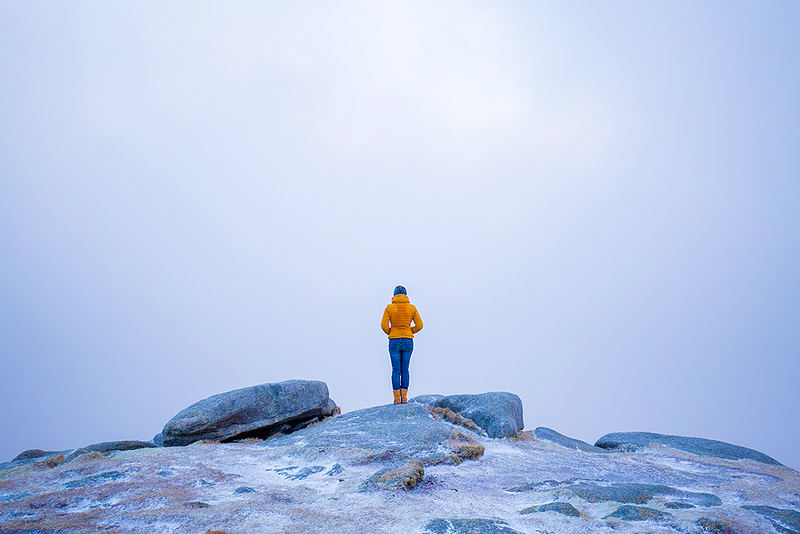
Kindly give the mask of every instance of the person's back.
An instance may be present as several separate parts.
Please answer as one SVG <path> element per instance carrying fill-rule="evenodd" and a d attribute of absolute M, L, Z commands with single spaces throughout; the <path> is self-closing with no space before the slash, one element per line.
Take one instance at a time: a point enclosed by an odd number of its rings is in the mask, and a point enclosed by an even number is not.
<path fill-rule="evenodd" d="M 383 329 L 390 339 L 401 338 L 406 338 L 413 339 L 413 335 L 422 329 L 423 325 L 416 308 L 410 301 L 407 295 L 403 294 L 395 294 L 392 299 L 392 303 L 386 307 L 382 324 Z M 410 324 L 414 322 L 413 326 Z"/>
<path fill-rule="evenodd" d="M 406 289 L 402 286 L 396 286 L 392 301 L 385 309 L 381 325 L 382 329 L 389 336 L 389 349 L 392 365 L 392 384 L 395 404 L 407 402 L 407 391 L 409 383 L 409 373 L 408 369 L 413 348 L 413 336 L 423 328 L 423 323 L 415 306 L 409 302 Z"/>

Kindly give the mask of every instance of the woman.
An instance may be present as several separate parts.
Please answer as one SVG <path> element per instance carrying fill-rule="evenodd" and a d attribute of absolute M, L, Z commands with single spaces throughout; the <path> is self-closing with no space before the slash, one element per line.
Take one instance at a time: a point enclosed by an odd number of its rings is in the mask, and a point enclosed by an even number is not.
<path fill-rule="evenodd" d="M 392 301 L 385 309 L 381 326 L 389 339 L 389 350 L 392 366 L 392 384 L 395 404 L 407 402 L 407 393 L 409 382 L 409 367 L 410 359 L 413 349 L 413 336 L 424 327 L 416 307 L 409 300 L 406 289 L 399 284 L 394 290 Z"/>

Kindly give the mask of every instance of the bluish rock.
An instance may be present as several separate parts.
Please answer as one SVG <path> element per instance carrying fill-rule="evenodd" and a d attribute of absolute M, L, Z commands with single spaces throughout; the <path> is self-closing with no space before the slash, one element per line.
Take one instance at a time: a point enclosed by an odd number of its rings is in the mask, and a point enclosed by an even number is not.
<path fill-rule="evenodd" d="M 628 505 L 624 505 L 619 507 L 612 513 L 604 517 L 604 519 L 614 518 L 626 521 L 642 521 L 658 519 L 663 519 L 671 517 L 671 514 L 650 508 L 641 506 Z"/>
<path fill-rule="evenodd" d="M 329 471 L 325 473 L 325 476 L 329 476 L 332 477 L 340 475 L 344 472 L 344 469 L 338 462 L 331 467 Z"/>
<path fill-rule="evenodd" d="M 690 509 L 695 508 L 695 505 L 686 502 L 678 501 L 669 502 L 665 503 L 666 508 L 679 510 L 684 509 Z"/>
<path fill-rule="evenodd" d="M 56 455 L 64 451 L 46 451 L 39 449 L 31 449 L 22 452 L 12 459 L 12 462 L 23 460 L 27 460 L 38 459 Z"/>
<path fill-rule="evenodd" d="M 89 486 L 93 486 L 105 484 L 117 481 L 117 480 L 126 476 L 125 473 L 115 470 L 99 473 L 100 474 L 85 477 L 65 483 L 65 488 L 79 488 Z"/>
<path fill-rule="evenodd" d="M 741 534 L 740 531 L 732 527 L 719 519 L 712 519 L 705 517 L 700 517 L 696 523 L 702 528 L 701 532 L 705 534 Z M 791 534 L 795 531 L 790 531 L 788 532 L 779 530 L 779 532 L 784 532 L 784 534 Z"/>
<path fill-rule="evenodd" d="M 153 443 L 158 447 L 163 447 L 164 445 L 164 438 L 163 433 L 160 432 L 154 436 L 152 440 Z"/>
<path fill-rule="evenodd" d="M 295 472 L 287 473 L 285 472 L 281 474 L 290 480 L 305 480 L 310 476 L 320 472 L 326 468 L 323 466 L 314 466 L 308 466 L 300 469 Z"/>
<path fill-rule="evenodd" d="M 569 487 L 574 494 L 589 502 L 595 502 L 612 501 L 621 503 L 644 504 L 651 500 L 655 495 L 665 495 L 683 498 L 704 507 L 719 506 L 723 503 L 717 496 L 709 493 L 697 493 L 680 490 L 667 486 L 659 485 L 632 483 L 616 483 L 609 485 L 601 485 L 590 483 L 579 483 Z"/>
<path fill-rule="evenodd" d="M 482 451 L 483 447 L 468 436 L 448 423 L 433 418 L 427 406 L 414 403 L 386 405 L 354 411 L 325 420 L 319 424 L 289 435 L 270 439 L 263 444 L 272 448 L 287 447 L 287 455 L 296 454 L 314 458 L 328 454 L 343 459 L 358 459 L 359 463 L 386 462 L 399 465 L 410 460 L 420 460 L 425 465 L 447 463 L 456 464 L 466 459 L 478 457 L 475 449 Z"/>
<path fill-rule="evenodd" d="M 627 432 L 625 433 L 611 433 L 601 437 L 594 445 L 609 450 L 633 452 L 657 444 L 698 455 L 714 457 L 722 459 L 737 460 L 747 459 L 773 465 L 782 465 L 767 455 L 757 451 L 743 447 L 719 441 L 701 438 L 666 435 L 644 432 Z"/>
<path fill-rule="evenodd" d="M 68 463 L 82 455 L 91 453 L 92 452 L 85 448 L 80 448 L 71 452 L 67 455 L 65 459 L 65 463 Z"/>
<path fill-rule="evenodd" d="M 0 504 L 5 503 L 9 503 L 17 501 L 28 498 L 34 496 L 34 494 L 27 492 L 16 493 L 12 494 L 4 495 L 0 497 Z"/>
<path fill-rule="evenodd" d="M 590 503 L 605 502 L 617 502 L 627 504 L 645 504 L 658 495 L 670 496 L 705 507 L 721 506 L 722 502 L 720 498 L 710 493 L 691 492 L 664 485 L 633 483 L 614 483 L 605 485 L 589 482 L 566 481 L 560 482 L 547 480 L 542 482 L 529 483 L 509 488 L 508 491 L 515 492 L 537 491 L 543 488 L 550 490 L 559 489 L 566 489 L 576 496 Z"/>
<path fill-rule="evenodd" d="M 154 443 L 150 442 L 130 440 L 119 441 L 103 442 L 90 445 L 84 448 L 91 452 L 100 452 L 102 453 L 114 451 L 123 451 L 134 450 L 142 448 L 152 448 L 157 447 Z"/>
<path fill-rule="evenodd" d="M 472 518 L 462 519 L 445 519 L 437 518 L 428 522 L 423 533 L 430 534 L 521 534 L 520 532 L 509 527 L 507 523 L 501 520 L 491 519 Z"/>
<path fill-rule="evenodd" d="M 800 512 L 789 509 L 782 509 L 770 506 L 760 505 L 746 505 L 741 508 L 755 512 L 769 520 L 778 531 L 785 534 L 795 534 L 800 533 Z"/>
<path fill-rule="evenodd" d="M 578 450 L 585 452 L 598 453 L 609 453 L 610 451 L 599 447 L 593 446 L 585 442 L 565 436 L 551 429 L 544 427 L 537 427 L 534 431 L 534 435 L 537 439 L 555 444 L 569 449 Z"/>
<path fill-rule="evenodd" d="M 408 401 L 413 402 L 424 404 L 430 406 L 434 406 L 436 402 L 437 402 L 445 397 L 439 394 L 425 394 L 414 397 Z"/>
<path fill-rule="evenodd" d="M 59 456 L 66 457 L 68 461 L 73 450 L 57 451 L 44 451 L 40 449 L 31 449 L 19 454 L 12 460 L 10 462 L 0 463 L 0 471 L 24 465 L 45 461 L 56 458 Z"/>
<path fill-rule="evenodd" d="M 580 517 L 581 513 L 569 503 L 563 502 L 554 502 L 541 505 L 535 505 L 522 510 L 520 513 L 525 514 L 545 512 L 554 512 L 573 517 Z"/>
<path fill-rule="evenodd" d="M 288 428 L 312 419 L 330 415 L 336 407 L 330 400 L 327 385 L 322 381 L 291 380 L 284 382 L 259 385 L 219 394 L 200 401 L 181 411 L 165 425 L 163 432 L 164 446 L 182 446 L 201 440 L 218 440 L 223 441 L 248 437 L 266 437 L 277 429 Z"/>
<path fill-rule="evenodd" d="M 460 413 L 464 417 L 471 419 L 474 423 L 486 432 L 489 437 L 497 438 L 504 437 L 514 437 L 524 427 L 522 402 L 518 396 L 512 393 L 504 392 L 491 392 L 480 394 L 466 394 L 445 396 L 435 395 L 423 395 L 414 397 L 411 401 L 441 408 L 449 408 L 454 412 Z"/>

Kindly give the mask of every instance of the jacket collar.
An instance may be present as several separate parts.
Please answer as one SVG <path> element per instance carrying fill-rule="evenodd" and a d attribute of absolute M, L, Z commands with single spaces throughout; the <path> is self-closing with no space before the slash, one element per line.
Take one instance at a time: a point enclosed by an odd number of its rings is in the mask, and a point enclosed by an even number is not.
<path fill-rule="evenodd" d="M 410 302 L 408 296 L 403 294 L 397 294 L 399 295 L 394 295 L 392 299 L 392 303 L 408 303 Z"/>

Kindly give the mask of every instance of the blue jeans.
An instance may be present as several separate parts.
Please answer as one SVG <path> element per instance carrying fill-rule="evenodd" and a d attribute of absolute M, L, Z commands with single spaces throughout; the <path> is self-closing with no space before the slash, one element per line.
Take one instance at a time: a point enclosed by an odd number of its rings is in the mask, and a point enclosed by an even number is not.
<path fill-rule="evenodd" d="M 392 384 L 393 390 L 408 389 L 409 381 L 409 366 L 411 355 L 413 351 L 413 340 L 406 338 L 395 338 L 389 340 L 389 350 L 392 366 Z"/>

